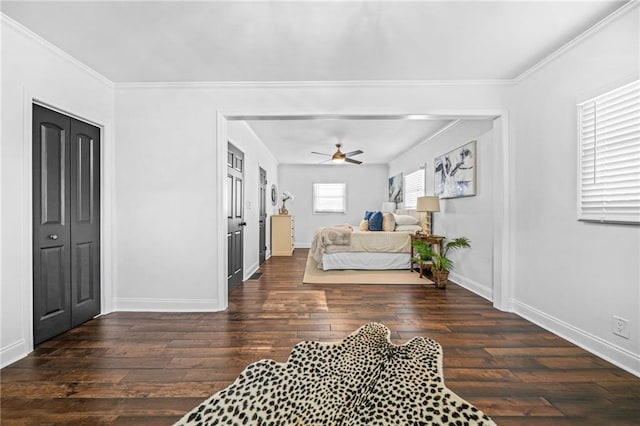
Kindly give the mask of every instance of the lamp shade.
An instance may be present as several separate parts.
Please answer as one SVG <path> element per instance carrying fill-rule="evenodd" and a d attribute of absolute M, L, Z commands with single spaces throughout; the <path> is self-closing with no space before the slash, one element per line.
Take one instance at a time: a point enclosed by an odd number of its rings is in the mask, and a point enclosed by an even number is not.
<path fill-rule="evenodd" d="M 421 212 L 439 212 L 440 210 L 439 197 L 433 196 L 425 196 L 417 198 L 417 202 L 416 211 Z"/>
<path fill-rule="evenodd" d="M 394 212 L 396 207 L 396 203 L 394 202 L 383 202 L 382 205 L 381 212 L 383 213 L 390 212 Z"/>

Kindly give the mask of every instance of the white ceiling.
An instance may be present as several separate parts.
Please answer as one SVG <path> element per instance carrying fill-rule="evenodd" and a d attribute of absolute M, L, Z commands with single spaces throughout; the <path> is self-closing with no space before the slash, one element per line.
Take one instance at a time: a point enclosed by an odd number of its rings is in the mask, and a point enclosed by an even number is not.
<path fill-rule="evenodd" d="M 522 1 L 184 1 L 4 1 L 0 7 L 4 13 L 115 82 L 254 81 L 455 80 L 502 79 L 514 78 L 624 4 L 620 0 Z"/>
<path fill-rule="evenodd" d="M 621 0 L 457 1 L 94 1 L 4 1 L 0 2 L 2 12 L 116 83 L 155 82 L 272 82 L 482 80 L 512 80 L 625 4 Z M 248 120 L 250 126 L 282 163 L 318 163 L 323 157 L 309 154 L 313 151 L 333 153 L 337 142 L 343 143 L 345 152 L 361 149 L 366 152 L 357 158 L 368 163 L 386 163 L 409 147 L 427 139 L 449 122 L 451 118 L 408 120 L 402 117 L 370 119 Z"/>
<path fill-rule="evenodd" d="M 332 155 L 336 150 L 335 144 L 343 143 L 342 151 L 346 153 L 358 150 L 365 152 L 353 158 L 367 164 L 386 164 L 400 153 L 421 142 L 447 125 L 451 124 L 454 120 L 433 118 L 425 119 L 408 119 L 399 116 L 380 119 L 368 118 L 325 118 L 274 120 L 246 120 L 254 132 L 262 141 L 269 141 L 269 149 L 282 164 L 316 164 L 325 162 L 329 157 L 310 153 L 314 151 Z"/>

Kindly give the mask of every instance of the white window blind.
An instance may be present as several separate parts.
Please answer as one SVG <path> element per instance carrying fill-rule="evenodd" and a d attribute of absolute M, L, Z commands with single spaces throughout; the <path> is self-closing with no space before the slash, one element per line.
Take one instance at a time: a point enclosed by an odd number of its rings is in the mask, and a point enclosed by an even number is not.
<path fill-rule="evenodd" d="M 346 210 L 346 183 L 313 183 L 313 213 L 344 213 Z"/>
<path fill-rule="evenodd" d="M 640 80 L 638 80 L 578 105 L 579 125 L 578 211 L 578 220 L 607 222 L 640 223 Z"/>
<path fill-rule="evenodd" d="M 404 209 L 415 209 L 417 205 L 417 198 L 425 195 L 425 169 L 421 169 L 417 171 L 407 175 L 404 178 Z"/>

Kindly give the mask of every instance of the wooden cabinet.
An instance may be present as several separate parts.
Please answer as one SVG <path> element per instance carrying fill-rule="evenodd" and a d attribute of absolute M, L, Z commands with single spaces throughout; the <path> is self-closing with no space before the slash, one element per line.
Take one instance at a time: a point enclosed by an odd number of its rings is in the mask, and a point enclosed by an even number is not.
<path fill-rule="evenodd" d="M 289 215 L 273 215 L 271 218 L 271 246 L 272 256 L 292 256 L 294 249 L 294 217 Z"/>

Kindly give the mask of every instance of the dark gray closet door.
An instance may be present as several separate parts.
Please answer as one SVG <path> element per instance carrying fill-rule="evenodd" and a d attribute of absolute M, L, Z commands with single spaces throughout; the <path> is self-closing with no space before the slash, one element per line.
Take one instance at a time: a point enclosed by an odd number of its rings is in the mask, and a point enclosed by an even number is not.
<path fill-rule="evenodd" d="M 100 313 L 100 255 L 99 228 L 100 208 L 99 129 L 38 105 L 33 105 L 33 289 L 34 345 L 66 331 Z"/>

